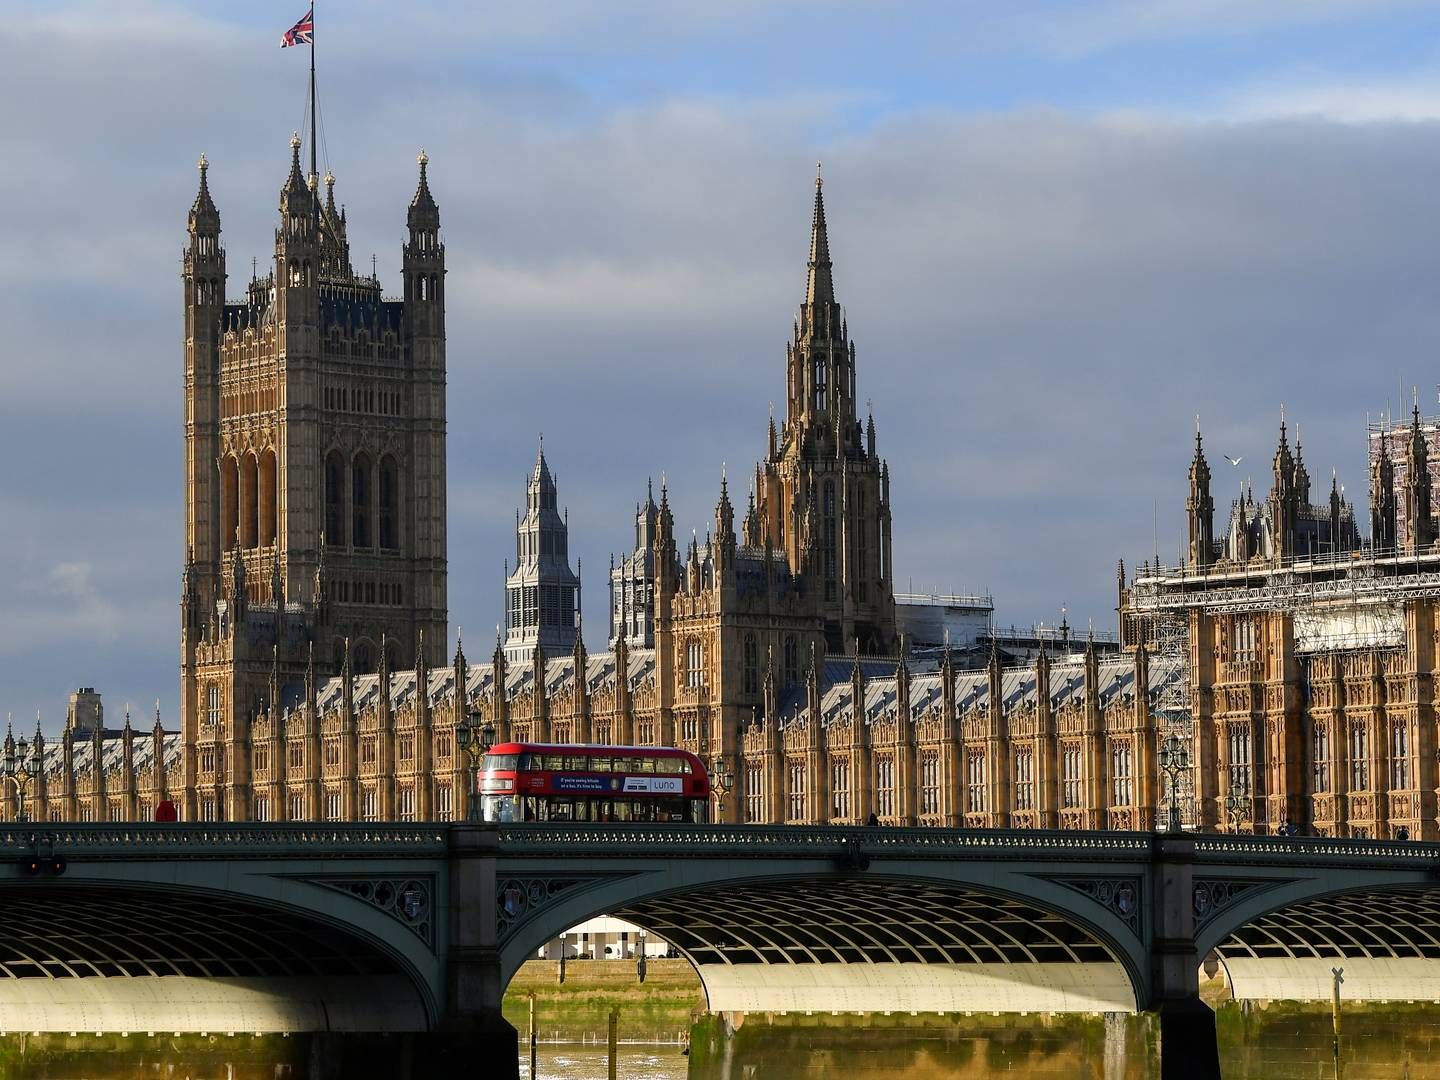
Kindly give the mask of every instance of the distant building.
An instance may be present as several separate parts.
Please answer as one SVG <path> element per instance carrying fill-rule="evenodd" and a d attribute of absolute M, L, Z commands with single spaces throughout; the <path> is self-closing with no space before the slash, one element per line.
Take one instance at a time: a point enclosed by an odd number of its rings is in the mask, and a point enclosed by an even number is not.
<path fill-rule="evenodd" d="M 568 517 L 562 517 L 557 507 L 557 487 L 545 458 L 542 440 L 536 463 L 527 482 L 526 509 L 523 519 L 517 511 L 515 569 L 507 576 L 504 648 L 507 661 L 516 664 L 527 662 L 538 648 L 545 657 L 569 655 L 578 641 L 581 596 L 579 577 L 571 570 L 568 559 Z"/>

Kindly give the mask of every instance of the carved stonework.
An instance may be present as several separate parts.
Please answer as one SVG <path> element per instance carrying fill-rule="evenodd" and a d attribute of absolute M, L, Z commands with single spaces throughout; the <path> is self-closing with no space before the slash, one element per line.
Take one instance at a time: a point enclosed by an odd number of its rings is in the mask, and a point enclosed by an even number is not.
<path fill-rule="evenodd" d="M 414 933 L 430 947 L 434 948 L 434 879 L 428 875 L 413 877 L 380 878 L 370 877 L 318 877 L 304 878 L 307 882 L 354 896 L 385 913 Z"/>
<path fill-rule="evenodd" d="M 502 880 L 497 887 L 497 937 L 503 942 L 517 928 L 539 911 L 553 903 L 559 895 L 578 885 L 590 883 L 598 879 L 589 877 L 544 877 L 540 878 L 510 878 Z"/>
<path fill-rule="evenodd" d="M 1197 928 L 1210 921 L 1216 914 L 1242 897 L 1272 887 L 1285 882 L 1261 882 L 1195 878 L 1194 883 L 1193 898 L 1194 912 Z"/>
<path fill-rule="evenodd" d="M 1117 916 L 1139 937 L 1140 929 L 1141 879 L 1137 877 L 1070 877 L 1053 879 L 1058 883 L 1084 894 Z"/>

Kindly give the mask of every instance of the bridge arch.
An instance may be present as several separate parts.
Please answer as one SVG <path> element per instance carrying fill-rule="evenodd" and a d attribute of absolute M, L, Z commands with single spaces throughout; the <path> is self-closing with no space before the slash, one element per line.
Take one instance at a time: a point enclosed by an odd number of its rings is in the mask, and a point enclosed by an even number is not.
<path fill-rule="evenodd" d="M 1135 1011 L 1147 1002 L 1148 971 L 1139 937 L 1126 921 L 1082 892 L 1042 876 L 979 863 L 873 859 L 867 869 L 837 867 L 833 860 L 694 859 L 609 867 L 594 877 L 527 879 L 501 865 L 497 878 L 502 912 L 501 981 L 506 985 L 523 962 L 572 926 L 606 913 L 634 923 L 671 942 L 697 970 L 712 1011 L 780 1012 L 975 1011 L 1079 1012 Z M 512 907 L 525 907 L 510 927 L 505 927 L 506 891 Z"/>
<path fill-rule="evenodd" d="M 1236 999 L 1330 1000 L 1335 968 L 1343 970 L 1343 995 L 1347 1000 L 1440 1001 L 1440 895 L 1431 876 L 1423 868 L 1401 867 L 1386 870 L 1333 870 L 1295 874 L 1278 880 L 1250 879 L 1229 884 L 1237 895 L 1197 930 L 1197 950 L 1200 956 L 1218 955 Z"/>
<path fill-rule="evenodd" d="M 349 886 L 350 876 L 328 885 L 320 866 L 288 864 L 247 866 L 242 873 L 216 873 L 214 864 L 158 861 L 139 864 L 72 862 L 62 877 L 33 879 L 0 870 L 0 1013 L 12 1031 L 214 1031 L 293 1032 L 424 1031 L 437 1027 L 443 1005 L 443 969 L 431 946 Z"/>

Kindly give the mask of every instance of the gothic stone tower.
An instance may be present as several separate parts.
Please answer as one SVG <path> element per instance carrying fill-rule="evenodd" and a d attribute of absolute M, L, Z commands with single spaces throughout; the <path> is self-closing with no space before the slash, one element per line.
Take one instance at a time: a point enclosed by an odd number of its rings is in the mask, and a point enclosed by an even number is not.
<path fill-rule="evenodd" d="M 201 157 L 199 191 L 190 212 L 183 269 L 187 559 L 183 577 L 181 687 L 186 815 L 246 819 L 248 722 L 258 710 L 299 696 L 311 659 L 321 674 L 376 671 L 384 657 L 392 669 L 413 666 L 422 630 L 429 664 L 442 664 L 446 634 L 444 249 L 422 152 L 403 253 L 404 299 L 384 299 L 378 277 L 356 275 L 350 263 L 345 212 L 335 206 L 332 175 L 322 202 L 316 176 L 302 176 L 297 136 L 281 192 L 272 271 L 249 282 L 242 300 L 228 303 L 219 215 L 209 192 L 207 162 Z"/>
<path fill-rule="evenodd" d="M 537 647 L 546 658 L 571 654 L 577 642 L 580 580 L 568 565 L 568 521 L 559 514 L 557 487 L 545 458 L 542 440 L 537 459 L 527 483 L 525 516 L 516 522 L 516 565 L 506 582 L 506 617 L 505 658 L 508 663 L 530 663 Z"/>
<path fill-rule="evenodd" d="M 891 552 L 891 521 L 888 467 L 876 454 L 873 417 L 863 431 L 856 410 L 855 352 L 841 307 L 835 299 L 821 180 L 817 175 L 805 297 L 787 347 L 787 417 L 777 445 L 772 418 L 768 455 L 757 477 L 758 534 L 751 540 L 785 551 L 791 570 L 818 593 L 828 652 L 847 652 L 856 646 L 869 653 L 891 653 L 896 645 Z"/>

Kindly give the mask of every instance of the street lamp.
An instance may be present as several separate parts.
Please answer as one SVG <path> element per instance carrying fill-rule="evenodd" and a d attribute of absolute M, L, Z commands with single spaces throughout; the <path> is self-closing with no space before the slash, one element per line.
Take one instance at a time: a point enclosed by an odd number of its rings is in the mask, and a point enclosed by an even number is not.
<path fill-rule="evenodd" d="M 467 755 L 467 775 L 466 820 L 472 824 L 482 821 L 482 805 L 478 793 L 478 778 L 480 759 L 494 745 L 495 731 L 493 724 L 481 724 L 481 712 L 477 709 L 470 709 L 466 715 L 465 722 L 459 726 L 456 735 L 457 744 Z"/>
<path fill-rule="evenodd" d="M 1189 751 L 1182 739 L 1177 735 L 1171 735 L 1162 746 L 1159 752 L 1159 767 L 1170 781 L 1169 830 L 1177 833 L 1181 827 L 1179 803 L 1179 775 L 1189 768 Z"/>
<path fill-rule="evenodd" d="M 1236 776 L 1226 799 L 1225 805 L 1232 831 L 1238 834 L 1240 824 L 1248 817 L 1249 801 L 1248 788 L 1240 776 Z"/>
<path fill-rule="evenodd" d="M 732 789 L 734 774 L 728 761 L 722 756 L 717 756 L 711 764 L 710 775 L 711 785 L 716 797 L 717 813 L 717 824 L 723 824 L 724 802 L 726 796 Z"/>
<path fill-rule="evenodd" d="M 26 821 L 25 795 L 29 784 L 34 776 L 29 764 L 30 750 L 28 742 L 23 738 L 16 743 L 7 731 L 3 764 L 3 769 L 0 774 L 14 785 L 16 794 L 16 821 L 22 823 Z"/>

